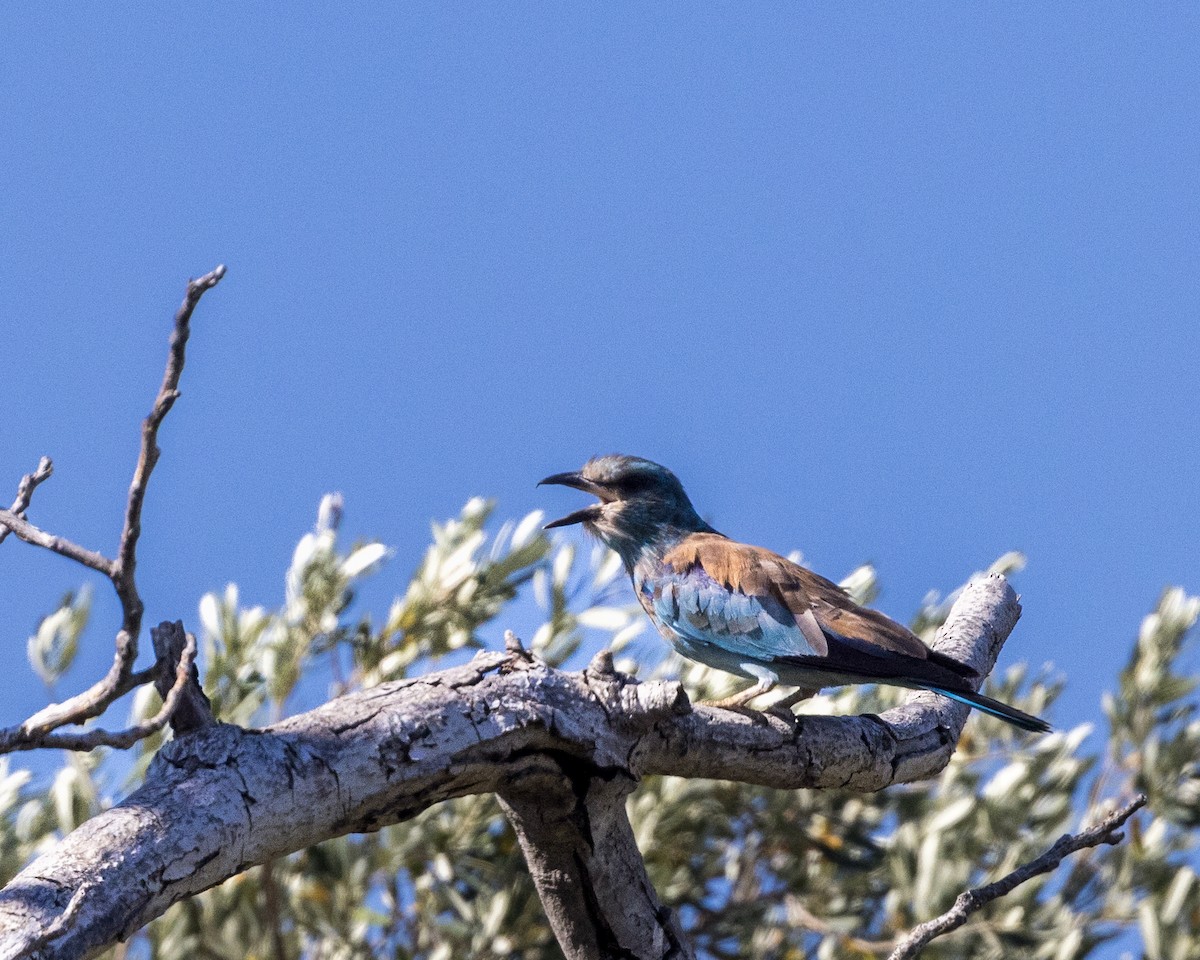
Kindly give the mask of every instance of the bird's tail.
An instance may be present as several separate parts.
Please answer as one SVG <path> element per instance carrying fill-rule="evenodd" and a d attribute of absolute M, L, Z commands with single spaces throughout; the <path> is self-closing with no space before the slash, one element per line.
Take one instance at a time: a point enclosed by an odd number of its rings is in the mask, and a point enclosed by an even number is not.
<path fill-rule="evenodd" d="M 924 688 L 958 702 L 965 704 L 1027 731 L 1047 733 L 1052 730 L 1051 726 L 1045 721 L 985 695 L 967 690 L 953 690 L 931 684 L 921 684 Z"/>

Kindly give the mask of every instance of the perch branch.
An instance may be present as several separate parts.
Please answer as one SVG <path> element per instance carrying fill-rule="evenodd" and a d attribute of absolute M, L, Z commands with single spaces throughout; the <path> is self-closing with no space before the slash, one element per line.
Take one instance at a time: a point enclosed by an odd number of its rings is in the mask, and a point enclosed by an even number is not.
<path fill-rule="evenodd" d="M 949 761 L 967 710 L 921 693 L 880 716 L 787 718 L 691 706 L 678 682 L 638 682 L 608 669 L 603 659 L 581 674 L 559 671 L 511 647 L 504 652 L 482 653 L 467 665 L 350 694 L 257 732 L 219 723 L 164 744 L 152 763 L 144 784 L 121 803 L 86 822 L 20 873 L 0 894 L 0 960 L 23 958 L 87 959 L 128 936 L 172 905 L 251 867 L 345 833 L 371 831 L 412 817 L 442 800 L 470 794 L 497 793 L 517 809 L 532 770 L 569 773 L 568 781 L 587 786 L 566 812 L 617 809 L 616 794 L 649 773 L 724 779 L 788 789 L 844 787 L 865 791 L 933 776 Z M 1001 576 L 977 578 L 965 589 L 934 645 L 988 671 L 1020 612 L 1015 594 Z M 631 849 L 617 836 L 612 855 L 597 850 L 585 865 L 594 886 L 622 882 L 609 874 Z M 536 823 L 527 823 L 524 838 L 536 848 L 529 859 L 554 864 L 555 851 L 540 849 Z M 645 923 L 656 903 L 648 891 L 633 914 Z M 663 914 L 654 926 L 669 947 L 670 918 Z M 579 903 L 568 876 L 562 902 Z M 626 921 L 607 918 L 613 930 Z"/>
<path fill-rule="evenodd" d="M 156 436 L 165 416 L 179 396 L 178 386 L 183 367 L 192 313 L 205 292 L 219 283 L 226 270 L 222 265 L 188 284 L 183 301 L 176 313 L 163 380 L 151 410 L 143 423 L 140 451 L 128 497 L 118 552 L 113 560 L 34 527 L 20 516 L 21 510 L 0 510 L 0 526 L 27 542 L 58 553 L 110 578 L 122 607 L 122 623 L 116 637 L 114 661 L 104 677 L 88 689 L 60 703 L 48 705 L 19 725 L 0 730 L 0 753 L 49 746 L 87 750 L 98 745 L 112 745 L 105 738 L 115 738 L 122 743 L 129 731 L 114 734 L 102 731 L 50 736 L 54 730 L 69 724 L 80 724 L 104 712 L 115 699 L 156 677 L 156 670 L 133 672 L 144 608 L 135 581 L 136 549 L 141 530 L 141 514 L 148 482 L 160 454 Z M 15 506 L 19 506 L 24 492 L 25 509 L 34 488 L 44 477 L 34 482 L 35 474 L 22 481 Z M 49 475 L 49 460 L 43 460 L 38 472 Z"/>
<path fill-rule="evenodd" d="M 999 880 L 985 886 L 971 889 L 959 895 L 952 908 L 940 916 L 924 923 L 915 928 L 904 938 L 890 955 L 888 960 L 911 960 L 932 940 L 963 925 L 971 915 L 988 903 L 1005 895 L 1032 877 L 1053 871 L 1066 856 L 1083 849 L 1105 844 L 1115 845 L 1124 838 L 1119 830 L 1133 813 L 1146 804 L 1146 796 L 1139 796 L 1094 826 L 1074 835 L 1065 834 L 1044 854 L 1018 868 Z"/>

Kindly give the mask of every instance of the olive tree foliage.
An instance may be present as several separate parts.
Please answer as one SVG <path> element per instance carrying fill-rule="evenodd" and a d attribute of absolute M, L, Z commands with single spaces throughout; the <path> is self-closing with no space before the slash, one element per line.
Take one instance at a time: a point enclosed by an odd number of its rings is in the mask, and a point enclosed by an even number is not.
<path fill-rule="evenodd" d="M 962 928 L 929 944 L 921 956 L 955 958 L 1112 956 L 1114 938 L 1133 956 L 1181 960 L 1200 956 L 1200 884 L 1196 877 L 1200 796 L 1200 736 L 1195 677 L 1186 672 L 1186 637 L 1200 614 L 1200 599 L 1171 587 L 1143 622 L 1105 706 L 1106 728 L 1080 727 L 1033 739 L 983 715 L 974 715 L 940 778 L 866 794 L 834 790 L 785 791 L 719 781 L 650 776 L 630 795 L 628 812 L 652 882 L 701 957 L 885 957 L 911 927 L 946 910 L 963 890 L 987 882 L 1036 857 L 1083 816 L 1143 791 L 1150 799 L 1124 844 L 1087 849 L 971 916 Z M 305 703 L 427 671 L 493 645 L 513 622 L 542 622 L 525 641 L 551 665 L 575 665 L 581 648 L 613 647 L 617 669 L 643 678 L 680 676 L 693 699 L 726 696 L 734 679 L 680 659 L 647 632 L 613 554 L 544 536 L 539 513 L 497 526 L 489 502 L 473 499 L 456 518 L 433 527 L 433 539 L 404 590 L 380 616 L 359 610 L 354 594 L 366 577 L 396 575 L 396 552 L 377 542 L 345 544 L 339 536 L 340 497 L 323 500 L 315 529 L 299 539 L 278 608 L 246 607 L 235 584 L 206 595 L 198 605 L 203 686 L 220 720 L 253 727 L 287 715 Z M 516 840 L 494 795 L 455 799 L 374 834 L 343 836 L 248 871 L 173 908 L 107 955 L 182 960 L 528 957 L 561 957 Z M 142 739 L 133 752 L 69 753 L 53 776 L 34 778 L 13 755 L 0 760 L 0 882 L 137 783 L 165 735 Z M 28 640 L 29 661 L 50 685 L 68 669 L 87 622 L 90 595 L 85 588 L 67 595 Z M 988 692 L 1036 714 L 1048 712 L 1064 681 L 1052 668 L 1015 666 L 990 682 Z M 877 713 L 900 700 L 887 688 L 845 688 L 809 701 L 806 712 Z M 951 603 L 931 594 L 912 622 L 926 640 L 944 620 Z M 875 571 L 863 566 L 842 581 L 858 602 L 869 602 L 876 592 Z M 134 721 L 154 713 L 156 696 L 145 686 L 133 698 Z M 1007 554 L 993 568 L 1010 572 L 1021 558 Z"/>

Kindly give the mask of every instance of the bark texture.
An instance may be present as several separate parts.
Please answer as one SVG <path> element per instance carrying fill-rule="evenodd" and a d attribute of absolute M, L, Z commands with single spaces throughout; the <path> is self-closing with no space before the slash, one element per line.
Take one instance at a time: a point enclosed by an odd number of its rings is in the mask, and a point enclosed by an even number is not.
<path fill-rule="evenodd" d="M 785 789 L 843 787 L 864 791 L 933 776 L 948 762 L 968 712 L 965 707 L 923 692 L 883 716 L 786 718 L 775 714 L 692 707 L 679 683 L 639 683 L 614 671 L 603 656 L 581 674 L 554 670 L 515 647 L 501 653 L 482 653 L 465 666 L 348 695 L 260 731 L 212 724 L 168 742 L 152 762 L 144 785 L 119 805 L 84 824 L 0 890 L 0 960 L 22 957 L 86 958 L 127 937 L 172 905 L 246 869 L 341 834 L 370 831 L 401 821 L 447 798 L 483 792 L 499 794 L 516 829 L 555 930 L 569 957 L 691 957 L 646 878 L 625 814 L 624 799 L 643 775 L 660 774 L 735 780 Z M 987 673 L 1021 612 L 1017 597 L 1003 577 L 978 577 L 963 591 L 934 647 Z"/>
<path fill-rule="evenodd" d="M 625 809 L 625 800 L 636 782 L 623 770 L 597 770 L 572 758 L 540 755 L 510 777 L 499 799 L 517 835 L 552 928 L 568 960 L 597 957 L 630 960 L 689 960 L 693 957 L 672 914 L 660 903 L 649 879 Z"/>

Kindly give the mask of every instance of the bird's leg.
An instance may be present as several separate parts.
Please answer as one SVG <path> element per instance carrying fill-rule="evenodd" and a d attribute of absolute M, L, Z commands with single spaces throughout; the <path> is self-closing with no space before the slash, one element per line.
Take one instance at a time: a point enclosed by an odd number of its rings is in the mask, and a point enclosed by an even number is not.
<path fill-rule="evenodd" d="M 792 708 L 798 703 L 819 693 L 819 689 L 808 689 L 800 688 L 770 706 L 767 711 L 789 717 L 793 717 Z"/>
<path fill-rule="evenodd" d="M 778 678 L 773 673 L 753 671 L 753 675 L 757 676 L 757 682 L 749 688 L 731 696 L 717 701 L 706 701 L 701 705 L 720 708 L 733 708 L 742 707 L 751 700 L 774 689 L 778 682 Z"/>
<path fill-rule="evenodd" d="M 814 696 L 820 692 L 819 688 L 813 689 L 808 689 L 800 688 L 793 693 L 772 704 L 770 710 L 779 711 L 789 710 L 797 704 Z"/>

